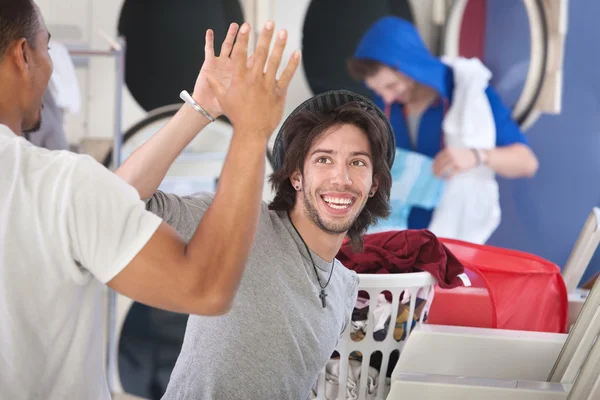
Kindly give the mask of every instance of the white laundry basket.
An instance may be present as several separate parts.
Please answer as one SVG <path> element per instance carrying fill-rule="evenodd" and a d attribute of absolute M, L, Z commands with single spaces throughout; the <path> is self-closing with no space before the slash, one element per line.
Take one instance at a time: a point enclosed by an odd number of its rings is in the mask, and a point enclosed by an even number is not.
<path fill-rule="evenodd" d="M 391 353 L 395 351 L 401 352 L 405 342 L 410 332 L 414 327 L 411 322 L 414 318 L 417 298 L 424 300 L 421 316 L 416 324 L 424 323 L 433 297 L 433 286 L 437 283 L 432 275 L 426 272 L 416 272 L 399 274 L 359 274 L 359 291 L 368 293 L 370 299 L 365 334 L 363 340 L 355 341 L 350 337 L 354 325 L 349 322 L 335 350 L 339 355 L 339 370 L 336 364 L 337 377 L 333 377 L 327 368 L 321 372 L 311 397 L 320 400 L 340 400 L 353 399 L 378 400 L 385 399 L 390 389 L 386 377 Z M 384 340 L 379 341 L 374 339 L 374 328 L 376 324 L 375 307 L 376 299 L 384 292 L 390 293 L 392 297 L 391 306 L 391 317 Z M 399 342 L 394 337 L 394 332 L 401 296 L 402 303 L 409 311 L 404 334 Z M 377 388 L 376 393 L 367 394 L 367 387 L 373 387 L 373 379 L 369 379 L 370 365 L 371 356 L 377 352 L 381 352 L 381 363 L 376 384 Z M 350 355 L 354 352 L 359 352 L 363 355 L 358 379 L 355 360 L 350 361 Z M 348 380 L 348 372 L 352 373 L 353 379 Z M 345 381 L 346 385 L 340 383 Z"/>

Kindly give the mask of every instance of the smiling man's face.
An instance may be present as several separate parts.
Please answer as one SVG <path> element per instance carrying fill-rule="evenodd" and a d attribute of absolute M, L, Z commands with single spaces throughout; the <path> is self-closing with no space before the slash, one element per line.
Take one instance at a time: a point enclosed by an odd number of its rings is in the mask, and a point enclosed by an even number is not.
<path fill-rule="evenodd" d="M 369 193 L 377 189 L 373 179 L 373 167 L 369 140 L 364 132 L 355 125 L 345 124 L 331 127 L 316 139 L 310 148 L 304 163 L 302 175 L 302 191 L 298 192 L 295 206 L 303 209 L 303 215 L 323 231 L 333 234 L 342 234 L 347 232 L 352 226 L 362 211 L 369 197 Z"/>

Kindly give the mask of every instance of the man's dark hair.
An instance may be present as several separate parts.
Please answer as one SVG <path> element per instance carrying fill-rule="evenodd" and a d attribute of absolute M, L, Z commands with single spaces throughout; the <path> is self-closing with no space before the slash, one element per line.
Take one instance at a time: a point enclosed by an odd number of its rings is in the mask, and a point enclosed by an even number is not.
<path fill-rule="evenodd" d="M 303 110 L 292 116 L 286 123 L 286 128 L 282 142 L 287 143 L 281 167 L 271 175 L 270 182 L 276 194 L 269 206 L 270 210 L 283 211 L 289 211 L 294 207 L 297 193 L 291 183 L 290 178 L 297 169 L 302 173 L 305 159 L 313 143 L 325 132 L 330 128 L 344 124 L 351 124 L 361 129 L 367 136 L 370 144 L 373 167 L 373 178 L 378 180 L 378 188 L 374 196 L 368 199 L 366 204 L 347 234 L 355 251 L 361 251 L 363 244 L 363 236 L 369 226 L 375 223 L 381 218 L 387 218 L 390 213 L 390 192 L 392 181 L 388 159 L 389 133 L 387 125 L 374 110 L 367 109 L 362 102 L 350 102 L 330 112 Z"/>
<path fill-rule="evenodd" d="M 351 77 L 356 80 L 362 81 L 369 77 L 375 75 L 384 64 L 374 60 L 368 59 L 364 59 L 350 58 L 347 62 L 347 66 L 348 72 Z"/>
<path fill-rule="evenodd" d="M 0 0 L 0 59 L 2 59 L 10 44 L 14 41 L 25 38 L 31 47 L 35 48 L 36 42 L 36 37 L 39 27 L 38 15 L 33 2 L 30 0 Z"/>

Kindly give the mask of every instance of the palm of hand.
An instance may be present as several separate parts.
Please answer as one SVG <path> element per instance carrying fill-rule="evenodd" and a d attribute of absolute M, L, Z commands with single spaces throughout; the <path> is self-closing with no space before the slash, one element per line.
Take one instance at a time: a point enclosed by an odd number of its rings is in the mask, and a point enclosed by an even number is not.
<path fill-rule="evenodd" d="M 247 53 L 250 28 L 246 23 L 242 26 L 234 48 L 234 39 L 237 29 L 232 24 L 221 49 L 220 57 L 216 58 L 214 55 L 212 31 L 207 31 L 205 51 L 206 60 L 197 81 L 195 91 L 199 98 L 205 98 L 203 92 L 210 95 L 205 104 L 212 104 L 220 113 L 225 112 L 234 126 L 242 126 L 251 131 L 257 131 L 270 135 L 282 116 L 287 88 L 300 61 L 299 52 L 294 52 L 288 64 L 279 79 L 275 78 L 280 64 L 288 33 L 284 31 L 279 32 L 271 55 L 269 57 L 269 49 L 273 33 L 274 22 L 268 20 L 258 40 L 255 52 L 248 58 Z"/>
<path fill-rule="evenodd" d="M 208 81 L 208 77 L 212 78 L 223 85 L 226 89 L 230 86 L 233 74 L 233 69 L 234 65 L 232 59 L 228 57 L 223 57 L 207 56 L 201 70 L 194 87 L 194 99 L 215 117 L 223 113 L 221 105 L 212 91 Z"/>

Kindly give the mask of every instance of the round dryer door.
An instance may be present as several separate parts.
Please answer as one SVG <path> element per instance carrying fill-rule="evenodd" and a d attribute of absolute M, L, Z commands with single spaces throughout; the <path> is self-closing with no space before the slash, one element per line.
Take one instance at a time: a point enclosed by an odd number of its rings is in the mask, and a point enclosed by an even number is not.
<path fill-rule="evenodd" d="M 310 2 L 304 21 L 302 44 L 304 71 L 311 90 L 314 94 L 336 89 L 347 89 L 367 96 L 371 96 L 363 83 L 353 80 L 348 73 L 346 66 L 346 62 L 353 54 L 363 33 L 377 20 L 388 15 L 398 16 L 413 21 L 412 11 L 407 0 L 315 0 Z"/>
<path fill-rule="evenodd" d="M 238 0 L 179 0 L 175 1 L 153 0 L 125 0 L 122 8 L 118 25 L 119 34 L 125 37 L 127 43 L 125 80 L 128 88 L 139 105 L 147 111 L 179 101 L 178 94 L 184 89 L 191 90 L 204 60 L 204 43 L 206 29 L 213 29 L 215 35 L 214 42 L 217 47 L 223 42 L 230 23 L 235 22 L 241 24 L 244 20 L 241 4 Z"/>
<path fill-rule="evenodd" d="M 534 0 L 456 0 L 450 10 L 446 25 L 444 43 L 444 54 L 451 57 L 459 56 L 480 58 L 493 74 L 491 84 L 496 89 L 504 103 L 511 109 L 513 118 L 518 122 L 522 129 L 529 127 L 538 117 L 535 106 L 542 92 L 548 55 L 548 27 L 542 1 Z"/>
<path fill-rule="evenodd" d="M 120 382 L 125 392 L 151 400 L 160 400 L 164 394 L 171 374 L 181 350 L 187 322 L 187 315 L 168 312 L 145 306 L 139 303 L 133 303 L 130 309 L 122 328 L 118 346 L 118 368 Z"/>

